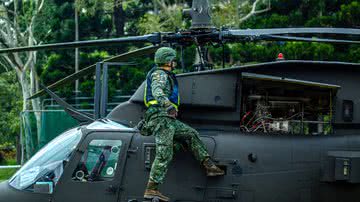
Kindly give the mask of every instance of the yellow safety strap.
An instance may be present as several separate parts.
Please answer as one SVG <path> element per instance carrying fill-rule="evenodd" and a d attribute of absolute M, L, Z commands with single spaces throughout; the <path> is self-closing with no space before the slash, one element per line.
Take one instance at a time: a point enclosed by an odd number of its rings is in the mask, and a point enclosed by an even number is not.
<path fill-rule="evenodd" d="M 152 100 L 144 104 L 147 106 L 148 107 L 149 107 L 153 105 L 158 105 L 158 101 L 156 100 Z M 177 110 L 178 110 L 178 106 L 175 104 L 171 102 L 171 103 L 176 109 Z"/>
<path fill-rule="evenodd" d="M 153 105 L 158 105 L 158 101 L 156 100 L 152 100 L 148 102 L 146 101 L 147 93 L 147 82 L 145 85 L 144 100 L 144 102 L 146 107 L 149 107 Z M 175 105 L 177 104 L 171 102 L 171 103 L 176 109 L 177 111 L 178 109 L 178 105 Z M 178 102 L 180 105 L 180 97 L 178 94 Z"/>

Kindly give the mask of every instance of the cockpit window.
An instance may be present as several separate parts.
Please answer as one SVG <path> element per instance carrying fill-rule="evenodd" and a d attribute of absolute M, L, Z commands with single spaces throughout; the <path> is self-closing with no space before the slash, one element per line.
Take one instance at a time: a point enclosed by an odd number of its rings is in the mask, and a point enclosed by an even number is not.
<path fill-rule="evenodd" d="M 9 181 L 11 186 L 17 189 L 21 190 L 25 190 L 35 192 L 38 190 L 43 190 L 44 186 L 49 190 L 45 193 L 52 193 L 53 189 L 56 185 L 63 172 L 64 166 L 68 161 L 72 153 L 77 146 L 80 141 L 82 136 L 80 128 L 74 128 L 64 133 L 53 140 L 44 147 L 31 158 Z"/>
<path fill-rule="evenodd" d="M 87 182 L 91 182 L 111 180 L 115 176 L 115 172 L 118 166 L 118 160 L 121 149 L 122 144 L 122 140 L 92 140 L 89 144 L 80 161 L 77 167 L 74 171 L 72 176 L 75 181 Z"/>

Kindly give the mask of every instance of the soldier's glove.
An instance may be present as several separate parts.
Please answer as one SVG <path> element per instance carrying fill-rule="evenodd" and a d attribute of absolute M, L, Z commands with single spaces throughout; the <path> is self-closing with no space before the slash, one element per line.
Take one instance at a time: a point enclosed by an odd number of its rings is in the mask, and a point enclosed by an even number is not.
<path fill-rule="evenodd" d="M 172 105 L 170 106 L 166 109 L 168 115 L 174 118 L 176 118 L 178 114 L 178 112 L 176 108 Z"/>
<path fill-rule="evenodd" d="M 137 125 L 135 128 L 139 130 L 140 134 L 144 136 L 150 136 L 151 134 L 151 133 L 147 127 L 146 128 L 146 123 L 144 119 L 142 119 Z"/>

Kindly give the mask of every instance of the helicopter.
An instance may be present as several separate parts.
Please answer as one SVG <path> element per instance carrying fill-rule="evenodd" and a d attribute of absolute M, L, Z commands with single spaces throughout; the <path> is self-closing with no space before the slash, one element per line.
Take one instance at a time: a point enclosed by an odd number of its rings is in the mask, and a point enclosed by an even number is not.
<path fill-rule="evenodd" d="M 120 45 L 124 43 L 151 43 L 152 45 L 119 55 L 83 69 L 43 89 L 28 99 L 32 99 L 47 93 L 63 107 L 66 112 L 80 122 L 79 126 L 64 132 L 41 149 L 7 181 L 0 184 L 0 201 L 43 202 L 47 201 L 62 202 L 137 202 L 144 201 L 143 194 L 155 152 L 154 137 L 142 136 L 135 126 L 141 119 L 146 108 L 143 102 L 144 82 L 127 102 L 122 103 L 105 116 L 107 93 L 106 71 L 100 72 L 106 68 L 106 64 L 117 63 L 125 64 L 135 57 L 142 57 L 152 54 L 161 46 L 185 46 L 195 44 L 201 59 L 196 72 L 177 74 L 181 95 L 181 105 L 179 119 L 196 128 L 216 164 L 226 172 L 224 176 L 209 179 L 188 151 L 177 152 L 171 165 L 165 182 L 161 188 L 174 202 L 245 202 L 296 201 L 301 202 L 324 201 L 328 202 L 357 201 L 360 188 L 360 104 L 359 80 L 360 64 L 355 63 L 320 61 L 284 60 L 212 70 L 206 59 L 206 46 L 212 43 L 222 44 L 249 41 L 300 41 L 348 44 L 359 44 L 353 37 L 359 37 L 360 29 L 336 28 L 291 28 L 243 30 L 217 29 L 211 23 L 210 7 L 207 0 L 194 0 L 191 9 L 183 11 L 192 17 L 192 27 L 188 30 L 112 39 L 72 42 L 6 49 L 1 49 L 0 53 L 43 50 L 47 49 L 85 47 L 103 45 Z M 67 103 L 53 92 L 57 88 L 72 82 L 96 71 L 94 114 L 81 112 Z M 345 37 L 340 39 L 333 35 Z"/>

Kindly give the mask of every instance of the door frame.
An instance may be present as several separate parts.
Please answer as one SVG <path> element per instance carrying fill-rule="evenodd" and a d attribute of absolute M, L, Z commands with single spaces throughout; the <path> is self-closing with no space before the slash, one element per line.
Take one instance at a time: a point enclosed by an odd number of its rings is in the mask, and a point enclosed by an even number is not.
<path fill-rule="evenodd" d="M 88 197 L 94 195 L 90 193 L 98 192 L 97 196 L 108 196 L 108 199 L 103 197 L 101 201 L 109 200 L 105 202 L 117 202 L 120 197 L 122 182 L 127 159 L 127 152 L 130 146 L 134 131 L 124 130 L 94 130 L 82 129 L 83 137 L 77 148 L 75 150 L 68 164 L 64 169 L 64 172 L 59 181 L 54 191 L 52 201 L 59 202 L 72 200 L 73 201 L 89 201 Z M 99 140 L 97 139 L 116 140 L 122 140 L 122 145 L 118 159 L 118 165 L 114 176 L 111 180 L 94 182 L 81 182 L 72 180 L 72 176 L 74 171 L 78 165 L 89 144 L 93 140 Z M 77 189 L 81 191 L 88 190 L 89 195 L 84 196 L 80 193 L 76 195 Z M 113 198 L 109 194 L 113 195 Z"/>

